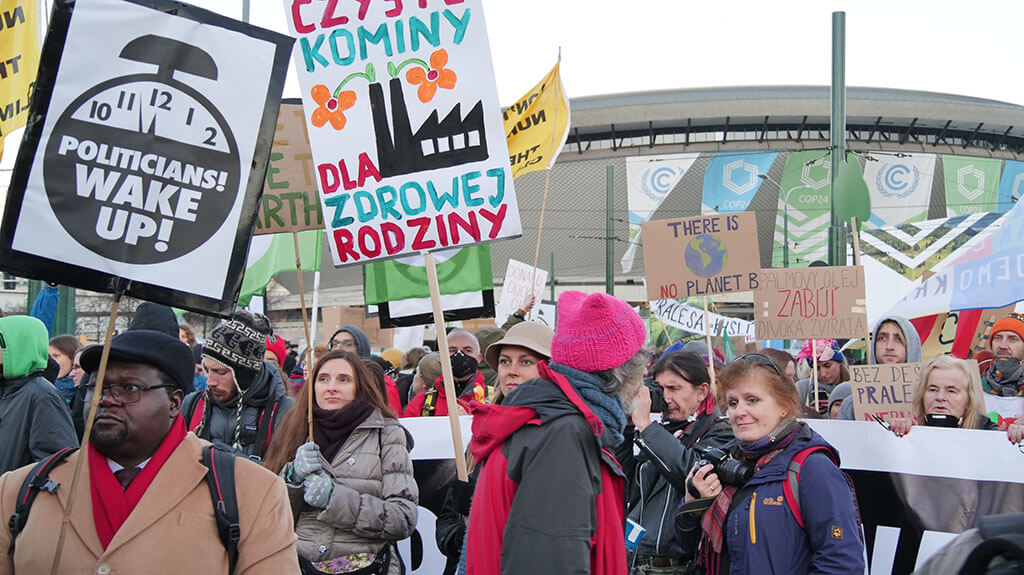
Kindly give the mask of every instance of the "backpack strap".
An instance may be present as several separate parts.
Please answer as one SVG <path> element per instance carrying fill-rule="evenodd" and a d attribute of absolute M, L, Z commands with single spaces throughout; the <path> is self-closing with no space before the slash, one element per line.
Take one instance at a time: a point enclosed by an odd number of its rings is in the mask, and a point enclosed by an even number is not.
<path fill-rule="evenodd" d="M 8 549 L 8 556 L 13 557 L 16 537 L 24 528 L 27 522 L 29 512 L 39 491 L 43 490 L 51 494 L 55 493 L 60 484 L 49 480 L 50 471 L 78 449 L 77 447 L 67 447 L 51 455 L 48 459 L 42 460 L 35 465 L 23 482 L 19 490 L 13 515 L 9 518 L 8 525 L 11 535 L 10 543 Z"/>
<path fill-rule="evenodd" d="M 261 451 L 259 455 L 264 458 L 270 443 L 274 429 L 274 424 L 279 405 L 282 399 L 281 396 L 274 401 L 273 405 L 261 407 L 258 423 L 257 431 L 258 435 L 262 435 L 264 438 Z M 267 411 L 269 411 L 269 418 L 265 418 Z"/>
<path fill-rule="evenodd" d="M 438 394 L 438 389 L 435 387 L 425 392 L 424 401 L 421 411 L 421 416 L 433 416 L 436 411 L 436 402 Z"/>
<path fill-rule="evenodd" d="M 799 479 L 802 466 L 809 456 L 815 453 L 822 452 L 835 462 L 831 449 L 824 445 L 818 445 L 803 449 L 794 456 L 788 465 L 787 480 L 783 482 L 783 488 L 785 499 L 796 521 L 801 528 L 805 528 L 799 501 Z"/>
<path fill-rule="evenodd" d="M 191 406 L 188 422 L 188 431 L 196 431 L 197 429 L 202 423 L 205 410 L 205 406 L 206 392 L 202 392 L 197 394 L 195 399 Z"/>
<path fill-rule="evenodd" d="M 208 468 L 206 479 L 211 495 L 220 539 L 227 551 L 229 560 L 229 574 L 233 573 L 238 557 L 238 544 L 241 534 L 235 484 L 235 455 L 224 447 L 209 445 L 202 449 L 203 464 Z"/>

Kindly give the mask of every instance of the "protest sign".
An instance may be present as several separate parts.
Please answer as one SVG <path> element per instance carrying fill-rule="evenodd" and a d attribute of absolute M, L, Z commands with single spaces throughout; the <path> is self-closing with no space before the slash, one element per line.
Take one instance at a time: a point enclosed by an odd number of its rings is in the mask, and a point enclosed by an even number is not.
<path fill-rule="evenodd" d="M 901 364 L 850 365 L 850 378 L 855 417 L 859 421 L 873 421 L 871 415 L 876 415 L 886 420 L 896 417 L 912 417 L 911 399 L 914 387 L 920 378 L 921 363 Z"/>
<path fill-rule="evenodd" d="M 28 116 L 35 77 L 39 64 L 40 52 L 38 38 L 38 8 L 40 4 L 35 0 L 5 0 L 0 6 L 3 25 L 0 31 L 0 138 L 25 125 Z"/>
<path fill-rule="evenodd" d="M 864 273 L 861 266 L 763 269 L 758 273 L 757 288 L 754 292 L 755 320 L 758 337 L 764 339 L 851 338 L 864 337 L 868 330 L 866 322 Z"/>
<path fill-rule="evenodd" d="M 419 251 L 463 246 L 522 235 L 481 0 L 454 3 L 285 2 L 288 25 L 299 41 L 294 60 L 310 127 L 309 134 L 331 252 L 336 266 L 364 263 Z"/>
<path fill-rule="evenodd" d="M 645 273 L 649 301 L 672 299 L 757 289 L 757 271 L 760 266 L 755 215 L 751 211 L 733 214 L 651 221 L 643 223 L 642 227 Z"/>
<path fill-rule="evenodd" d="M 496 311 L 496 315 L 499 320 L 506 318 L 522 306 L 532 293 L 535 303 L 542 301 L 544 288 L 547 282 L 548 275 L 547 271 L 515 260 L 509 259 L 499 302 Z M 532 320 L 535 315 L 532 309 L 526 318 Z"/>
<path fill-rule="evenodd" d="M 268 166 L 265 185 L 254 234 L 270 234 L 320 229 L 324 226 L 306 126 L 305 117 L 300 100 L 294 99 L 281 104 Z"/>
<path fill-rule="evenodd" d="M 74 3 L 56 3 L 42 58 L 32 116 L 16 162 L 0 236 L 0 264 L 8 272 L 97 291 L 113 291 L 198 312 L 226 315 L 234 308 L 262 186 L 292 39 L 196 8 L 164 0 L 80 0 Z"/>
<path fill-rule="evenodd" d="M 708 334 L 708 326 L 710 326 L 712 336 L 719 336 L 726 330 L 729 336 L 743 336 L 746 343 L 755 340 L 755 323 L 732 317 L 724 316 L 713 313 L 708 314 L 708 323 L 705 325 L 705 315 L 703 309 L 691 306 L 685 303 L 673 300 L 660 300 L 650 302 L 650 308 L 657 318 L 667 325 L 693 333 Z"/>

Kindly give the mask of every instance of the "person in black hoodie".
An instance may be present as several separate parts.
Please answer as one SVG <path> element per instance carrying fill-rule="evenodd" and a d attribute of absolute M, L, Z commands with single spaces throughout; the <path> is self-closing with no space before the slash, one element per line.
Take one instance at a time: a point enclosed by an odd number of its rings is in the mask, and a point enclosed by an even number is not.
<path fill-rule="evenodd" d="M 203 392 L 191 392 L 183 401 L 182 412 L 189 430 L 193 431 L 201 438 L 226 445 L 239 454 L 258 461 L 264 457 L 275 428 L 295 402 L 291 397 L 286 396 L 285 387 L 277 367 L 264 361 L 266 336 L 272 333 L 269 322 L 264 316 L 242 310 L 235 312 L 230 321 L 226 321 L 214 328 L 203 347 L 203 368 L 207 375 L 207 389 Z"/>

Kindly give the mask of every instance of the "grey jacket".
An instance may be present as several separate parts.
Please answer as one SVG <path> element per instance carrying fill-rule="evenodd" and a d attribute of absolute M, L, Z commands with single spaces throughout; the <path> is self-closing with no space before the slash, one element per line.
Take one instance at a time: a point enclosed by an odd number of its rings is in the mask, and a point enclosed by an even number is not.
<path fill-rule="evenodd" d="M 187 395 L 182 403 L 182 413 L 187 425 L 201 438 L 213 442 L 218 442 L 235 449 L 238 454 L 248 457 L 264 457 L 263 446 L 267 443 L 267 435 L 282 421 L 284 416 L 294 403 L 293 398 L 286 396 L 284 384 L 276 366 L 265 362 L 264 367 L 256 376 L 248 390 L 224 404 L 218 404 L 205 392 L 196 391 Z M 198 412 L 197 403 L 201 396 L 204 400 L 202 422 L 198 428 L 192 424 L 194 415 Z M 237 428 L 238 446 L 234 445 Z"/>
<path fill-rule="evenodd" d="M 634 437 L 641 452 L 636 456 L 636 467 L 630 475 L 627 490 L 627 517 L 643 526 L 646 531 L 638 543 L 637 552 L 627 551 L 628 564 L 634 568 L 634 557 L 667 556 L 678 559 L 685 559 L 675 537 L 675 518 L 677 509 L 685 493 L 685 483 L 688 473 L 700 456 L 696 448 L 721 447 L 733 440 L 733 433 L 727 420 L 716 415 L 706 415 L 689 424 L 685 422 L 653 423 Z M 624 468 L 632 467 L 628 461 L 622 461 Z"/>
<path fill-rule="evenodd" d="M 383 546 L 409 537 L 415 528 L 418 518 L 418 487 L 414 479 L 410 455 L 411 439 L 398 421 L 376 410 L 355 429 L 331 462 L 322 461 L 325 470 L 335 478 L 334 490 L 327 508 L 320 510 L 305 504 L 302 486 L 288 485 L 289 496 L 296 519 L 297 550 L 300 555 L 314 562 L 323 561 L 339 556 L 367 552 L 378 552 Z M 399 574 L 399 563 L 393 553 L 388 574 Z"/>
<path fill-rule="evenodd" d="M 43 378 L 41 372 L 23 378 L 5 381 L 0 378 L 0 475 L 44 458 L 66 447 L 79 447 L 78 441 L 67 405 L 54 386 Z"/>

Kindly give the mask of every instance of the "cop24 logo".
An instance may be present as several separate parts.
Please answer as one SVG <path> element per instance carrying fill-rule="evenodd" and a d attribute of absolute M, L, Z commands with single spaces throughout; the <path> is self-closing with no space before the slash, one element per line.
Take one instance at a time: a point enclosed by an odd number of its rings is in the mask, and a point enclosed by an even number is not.
<path fill-rule="evenodd" d="M 920 181 L 920 170 L 915 166 L 909 166 L 905 164 L 889 164 L 879 171 L 875 180 L 875 188 L 883 197 L 904 199 L 909 196 L 918 188 Z"/>
<path fill-rule="evenodd" d="M 656 168 L 644 170 L 641 180 L 641 189 L 645 196 L 653 200 L 659 200 L 669 192 L 676 182 L 681 170 L 675 168 L 662 166 Z"/>

